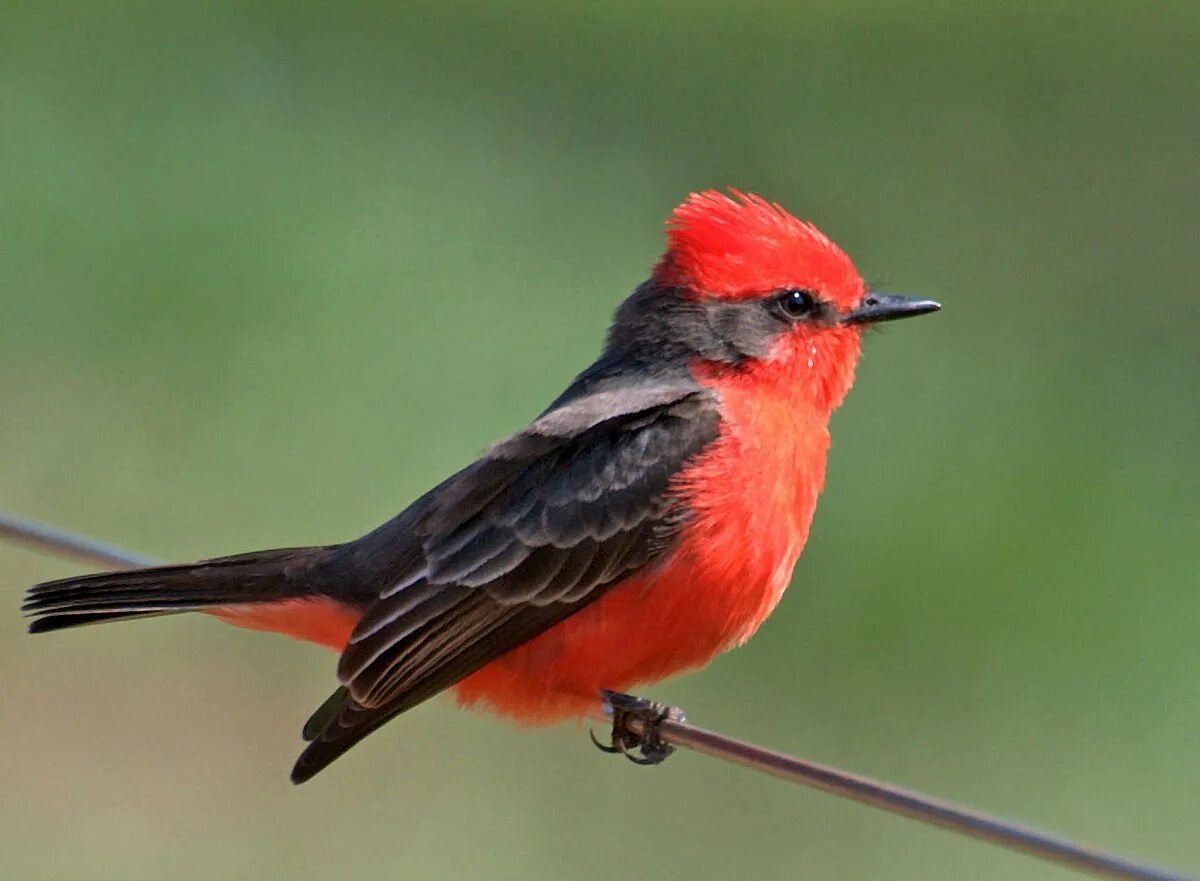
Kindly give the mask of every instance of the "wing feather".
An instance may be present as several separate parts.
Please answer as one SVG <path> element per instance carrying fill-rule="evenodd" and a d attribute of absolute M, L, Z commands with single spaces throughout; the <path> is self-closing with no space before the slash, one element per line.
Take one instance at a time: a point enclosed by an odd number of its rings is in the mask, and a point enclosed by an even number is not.
<path fill-rule="evenodd" d="M 293 778 L 306 779 L 384 722 L 446 688 L 512 648 L 553 626 L 665 551 L 686 516 L 686 500 L 670 486 L 685 464 L 716 437 L 720 417 L 712 394 L 691 382 L 670 386 L 595 393 L 552 410 L 523 431 L 492 447 L 486 456 L 421 500 L 426 509 L 415 519 L 425 567 L 400 584 L 389 586 L 366 612 L 342 655 L 338 672 L 347 692 L 339 713 L 323 708 L 325 724 L 299 760 Z"/>

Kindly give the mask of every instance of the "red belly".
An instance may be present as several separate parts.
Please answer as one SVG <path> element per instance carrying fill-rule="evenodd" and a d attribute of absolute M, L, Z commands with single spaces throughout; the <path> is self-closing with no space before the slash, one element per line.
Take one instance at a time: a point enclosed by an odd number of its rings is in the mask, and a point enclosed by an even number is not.
<path fill-rule="evenodd" d="M 483 707 L 526 724 L 545 724 L 585 715 L 597 704 L 600 689 L 622 691 L 704 665 L 718 654 L 748 639 L 778 603 L 806 539 L 823 478 L 828 437 L 823 422 L 802 422 L 789 384 L 777 396 L 747 395 L 735 385 L 721 388 L 728 421 L 723 437 L 693 463 L 677 487 L 687 495 L 693 516 L 667 562 L 612 589 L 610 593 L 460 682 L 455 688 L 460 703 Z"/>
<path fill-rule="evenodd" d="M 716 655 L 746 640 L 773 608 L 787 582 L 794 556 L 786 566 L 769 566 L 755 572 L 718 573 L 701 566 L 685 544 L 668 565 L 626 581 L 595 602 L 461 681 L 454 689 L 460 704 L 485 708 L 523 724 L 549 724 L 586 715 L 598 703 L 600 689 L 623 691 L 704 665 Z"/>

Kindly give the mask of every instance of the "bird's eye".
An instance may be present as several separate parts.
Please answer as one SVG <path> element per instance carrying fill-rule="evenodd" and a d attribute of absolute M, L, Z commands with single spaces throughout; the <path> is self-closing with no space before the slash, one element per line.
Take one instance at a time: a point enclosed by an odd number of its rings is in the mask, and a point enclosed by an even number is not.
<path fill-rule="evenodd" d="M 796 289 L 783 292 L 775 300 L 777 310 L 782 317 L 792 321 L 800 320 L 812 314 L 817 306 L 817 301 L 814 295 L 807 291 Z"/>

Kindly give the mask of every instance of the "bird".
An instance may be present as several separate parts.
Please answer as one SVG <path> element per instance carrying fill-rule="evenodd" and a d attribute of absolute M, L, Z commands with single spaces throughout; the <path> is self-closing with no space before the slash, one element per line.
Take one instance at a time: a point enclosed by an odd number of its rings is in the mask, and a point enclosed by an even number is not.
<path fill-rule="evenodd" d="M 619 713 L 640 706 L 628 691 L 701 666 L 748 640 L 779 603 L 805 545 L 826 470 L 830 418 L 853 384 L 864 331 L 873 324 L 935 312 L 940 303 L 869 289 L 846 253 L 814 226 L 760 196 L 734 189 L 692 192 L 670 215 L 665 226 L 666 249 L 646 278 L 617 308 L 600 354 L 542 413 L 369 533 L 341 544 L 256 551 L 183 564 L 70 577 L 30 587 L 23 606 L 34 634 L 94 623 L 196 611 L 244 628 L 278 633 L 339 651 L 337 688 L 304 726 L 305 745 L 291 772 L 293 783 L 308 780 L 382 725 L 438 694 L 451 690 L 461 705 L 493 712 L 520 725 L 548 725 L 585 717 L 604 701 Z M 669 750 L 660 742 L 631 743 L 614 728 L 612 750 L 643 749 L 635 760 L 658 762 Z"/>

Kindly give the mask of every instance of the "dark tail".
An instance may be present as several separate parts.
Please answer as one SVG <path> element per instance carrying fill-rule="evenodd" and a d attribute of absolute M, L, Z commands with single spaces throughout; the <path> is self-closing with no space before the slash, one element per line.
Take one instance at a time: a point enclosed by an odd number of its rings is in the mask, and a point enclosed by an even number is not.
<path fill-rule="evenodd" d="M 268 602 L 322 593 L 314 576 L 316 567 L 328 558 L 335 547 L 311 547 L 261 551 L 193 563 L 79 576 L 40 584 L 30 589 L 21 610 L 33 618 L 28 629 L 33 634 L 93 623 L 137 618 L 239 604 Z"/>

